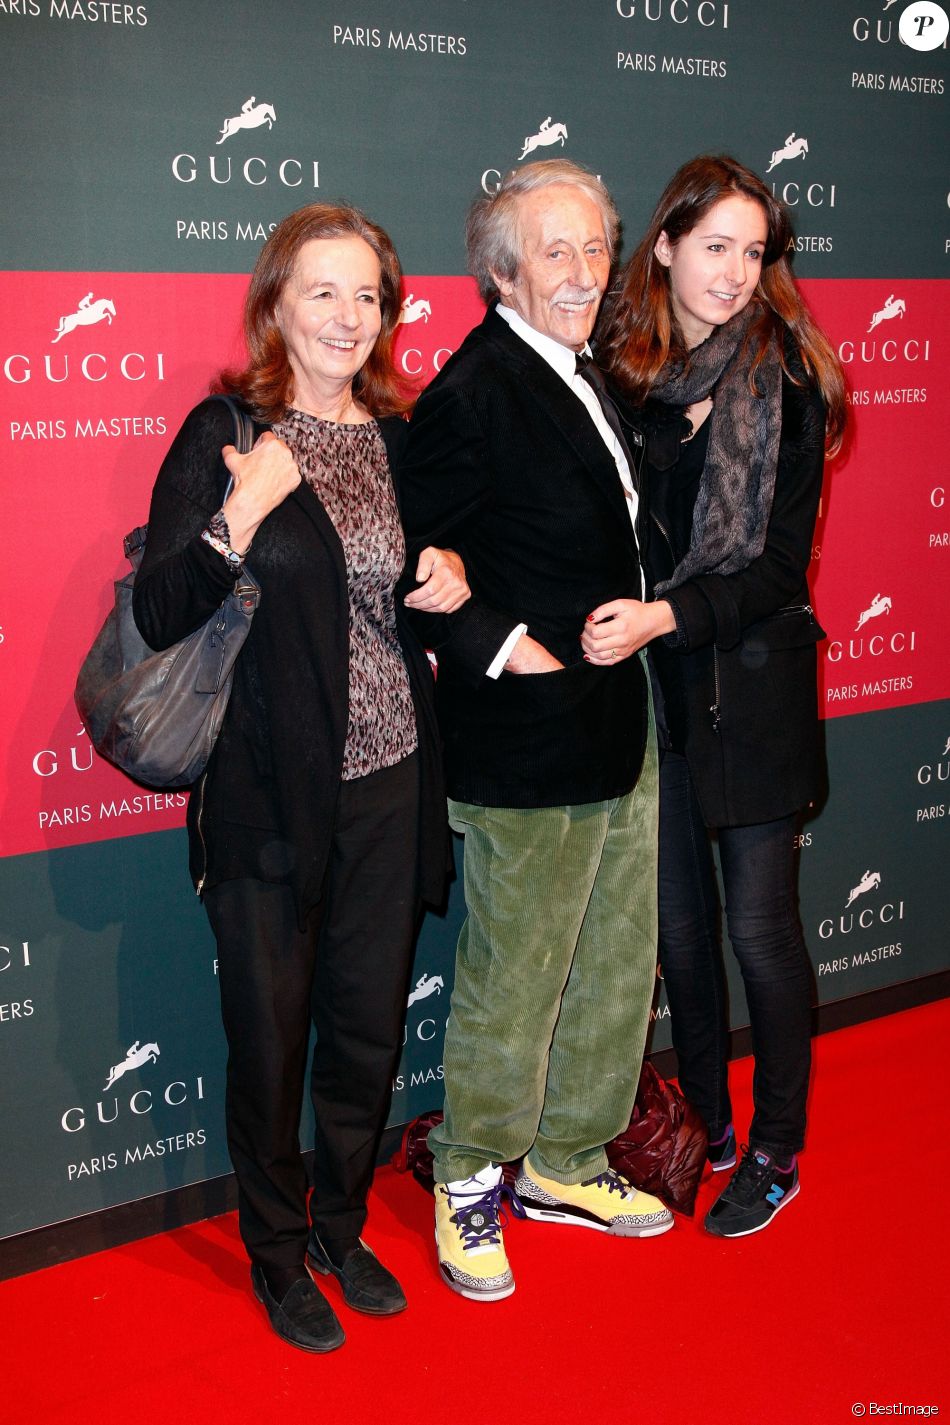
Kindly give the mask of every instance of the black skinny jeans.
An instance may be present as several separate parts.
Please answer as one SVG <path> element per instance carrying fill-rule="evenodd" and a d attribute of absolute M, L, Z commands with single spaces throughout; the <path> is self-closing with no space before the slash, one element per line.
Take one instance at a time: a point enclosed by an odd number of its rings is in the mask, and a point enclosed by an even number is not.
<path fill-rule="evenodd" d="M 796 817 L 790 816 L 764 824 L 717 829 L 729 937 L 740 965 L 749 1011 L 755 1065 L 753 1083 L 754 1112 L 749 1142 L 784 1160 L 803 1147 L 811 1051 L 810 1041 L 811 973 L 797 908 L 793 838 Z M 727 1074 L 728 1031 L 726 986 L 720 941 L 717 887 L 710 835 L 703 820 L 684 756 L 665 751 L 660 776 L 659 951 L 671 1012 L 671 1027 L 682 1089 L 705 1119 L 711 1140 L 719 1139 L 732 1119 Z"/>

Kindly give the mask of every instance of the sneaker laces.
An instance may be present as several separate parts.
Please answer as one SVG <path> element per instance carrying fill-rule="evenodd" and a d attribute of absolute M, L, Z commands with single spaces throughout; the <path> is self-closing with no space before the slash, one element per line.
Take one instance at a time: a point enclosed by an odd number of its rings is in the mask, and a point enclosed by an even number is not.
<path fill-rule="evenodd" d="M 753 1203 L 760 1195 L 763 1184 L 776 1170 L 776 1165 L 771 1158 L 764 1162 L 759 1161 L 755 1151 L 747 1144 L 741 1144 L 742 1160 L 728 1186 L 729 1198 L 744 1205 Z"/>
<path fill-rule="evenodd" d="M 633 1195 L 637 1189 L 613 1169 L 609 1168 L 596 1176 L 582 1182 L 581 1186 L 587 1186 L 606 1187 L 609 1194 L 617 1190 L 622 1196 Z"/>
<path fill-rule="evenodd" d="M 477 1194 L 450 1193 L 450 1203 L 455 1210 L 449 1220 L 458 1226 L 464 1252 L 501 1246 L 501 1229 L 509 1223 L 502 1201 L 507 1197 L 515 1217 L 525 1218 L 526 1214 L 517 1196 L 504 1182 L 487 1191 L 482 1190 Z M 466 1205 L 457 1205 L 458 1199 L 464 1196 L 473 1198 Z"/>

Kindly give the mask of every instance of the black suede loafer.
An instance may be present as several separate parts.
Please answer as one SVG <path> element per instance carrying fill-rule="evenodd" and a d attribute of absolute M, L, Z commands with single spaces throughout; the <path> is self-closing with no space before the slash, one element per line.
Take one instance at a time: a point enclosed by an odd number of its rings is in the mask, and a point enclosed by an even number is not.
<path fill-rule="evenodd" d="M 308 1277 L 301 1278 L 293 1283 L 279 1303 L 271 1293 L 261 1267 L 254 1265 L 251 1269 L 251 1279 L 254 1293 L 265 1308 L 274 1331 L 284 1340 L 300 1349 L 315 1353 L 325 1353 L 333 1350 L 344 1344 L 345 1336 L 343 1330 L 331 1306 Z"/>
<path fill-rule="evenodd" d="M 373 1315 L 391 1315 L 403 1311 L 408 1303 L 399 1282 L 379 1261 L 373 1252 L 362 1240 L 346 1255 L 341 1267 L 331 1261 L 315 1231 L 311 1230 L 307 1253 L 307 1264 L 316 1272 L 322 1275 L 332 1274 L 341 1285 L 344 1301 L 354 1310 Z"/>

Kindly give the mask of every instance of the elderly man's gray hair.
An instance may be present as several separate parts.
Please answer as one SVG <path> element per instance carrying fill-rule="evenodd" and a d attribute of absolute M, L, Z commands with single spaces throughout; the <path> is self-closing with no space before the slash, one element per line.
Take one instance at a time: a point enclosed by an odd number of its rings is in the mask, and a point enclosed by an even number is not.
<path fill-rule="evenodd" d="M 610 256 L 614 256 L 619 232 L 619 216 L 607 190 L 598 177 L 565 158 L 532 163 L 509 173 L 495 193 L 479 198 L 470 208 L 466 226 L 466 240 L 470 273 L 475 277 L 481 297 L 487 303 L 500 296 L 496 278 L 511 282 L 515 279 L 523 254 L 523 246 L 518 223 L 520 200 L 525 195 L 550 185 L 570 185 L 578 188 L 596 204 L 600 211 Z"/>

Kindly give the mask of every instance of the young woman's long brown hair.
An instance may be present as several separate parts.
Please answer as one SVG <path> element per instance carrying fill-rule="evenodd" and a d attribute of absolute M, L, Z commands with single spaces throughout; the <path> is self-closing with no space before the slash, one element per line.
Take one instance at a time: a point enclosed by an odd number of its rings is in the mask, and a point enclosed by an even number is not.
<path fill-rule="evenodd" d="M 697 156 L 680 168 L 664 190 L 644 237 L 621 272 L 605 306 L 597 334 L 598 358 L 637 404 L 643 402 L 669 359 L 687 360 L 689 355 L 672 309 L 669 270 L 658 261 L 654 249 L 663 231 L 673 245 L 691 231 L 717 202 L 736 193 L 757 202 L 765 213 L 767 232 L 762 271 L 752 303 L 760 310 L 747 339 L 754 348 L 751 382 L 774 333 L 783 352 L 783 327 L 790 331 L 806 369 L 820 389 L 827 410 L 826 439 L 829 454 L 840 448 L 847 412 L 844 377 L 836 353 L 810 315 L 794 281 L 788 256 L 793 237 L 786 209 L 755 174 L 729 156 Z"/>
<path fill-rule="evenodd" d="M 380 263 L 380 295 L 381 331 L 365 364 L 353 381 L 353 394 L 374 417 L 405 413 L 412 405 L 411 389 L 400 377 L 393 362 L 393 345 L 400 315 L 401 269 L 395 248 L 384 230 L 350 205 L 312 204 L 291 213 L 275 228 L 259 254 L 245 300 L 244 329 L 250 361 L 244 370 L 223 370 L 214 387 L 240 396 L 258 419 L 269 423 L 281 419 L 293 398 L 293 375 L 283 338 L 277 325 L 276 309 L 287 284 L 293 279 L 298 253 L 307 242 L 315 239 L 362 238 L 373 249 Z"/>

